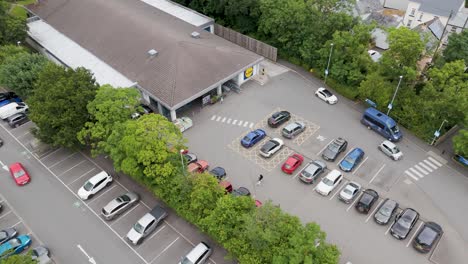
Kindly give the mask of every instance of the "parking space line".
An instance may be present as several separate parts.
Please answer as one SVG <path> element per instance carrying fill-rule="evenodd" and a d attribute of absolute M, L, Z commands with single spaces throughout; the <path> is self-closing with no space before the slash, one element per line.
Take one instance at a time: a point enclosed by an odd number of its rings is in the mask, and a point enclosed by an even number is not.
<path fill-rule="evenodd" d="M 90 172 L 94 170 L 96 168 L 92 168 L 92 169 L 83 174 L 79 177 L 71 182 L 69 185 L 71 185 L 78 180 L 89 173 Z"/>
<path fill-rule="evenodd" d="M 149 262 L 149 263 L 153 263 L 153 261 L 154 261 L 159 257 L 176 242 L 179 238 L 178 236 L 174 241 L 173 241 L 165 248 L 164 249 L 164 250 L 157 255 L 154 259 Z"/>
<path fill-rule="evenodd" d="M 66 160 L 72 156 L 76 154 L 76 152 L 75 152 L 71 154 L 65 158 L 60 160 L 60 161 L 57 162 L 50 166 L 49 169 L 50 169 L 57 165 Z"/>
<path fill-rule="evenodd" d="M 389 232 L 393 224 L 391 224 L 389 223 L 389 226 L 386 231 L 386 230 L 385 235 L 387 235 Z M 390 221 L 389 221 L 390 222 Z"/>
<path fill-rule="evenodd" d="M 414 233 L 411 238 L 408 242 L 406 246 L 407 248 L 413 240 L 416 235 L 417 234 L 419 230 L 422 226 L 424 223 L 422 220 L 420 224 Z"/>
<path fill-rule="evenodd" d="M 417 181 L 420 179 L 418 178 L 411 173 L 410 171 L 406 170 L 405 173 L 415 180 Z"/>
<path fill-rule="evenodd" d="M 328 146 L 328 145 L 332 143 L 334 139 L 331 139 L 333 140 L 329 140 L 331 141 L 325 145 L 320 151 L 316 153 L 316 157 L 317 156 L 325 150 Z"/>
<path fill-rule="evenodd" d="M 64 175 L 64 174 L 68 172 L 79 165 L 86 161 L 87 160 L 84 160 L 80 162 L 69 169 L 63 172 L 62 174 L 58 175 L 59 177 Z"/>
<path fill-rule="evenodd" d="M 304 168 L 297 173 L 296 174 L 293 178 L 294 179 L 306 168 Z"/>
<path fill-rule="evenodd" d="M 115 184 L 113 185 L 105 191 L 99 195 L 95 197 L 90 202 L 89 200 L 88 205 L 93 202 L 97 200 L 102 196 L 111 190 L 115 187 L 117 186 Z"/>
<path fill-rule="evenodd" d="M 170 227 L 182 237 L 187 241 L 193 246 L 195 246 L 195 244 L 190 240 L 186 237 L 179 231 L 165 220 L 164 219 L 164 223 Z"/>
<path fill-rule="evenodd" d="M 3 213 L 2 217 L 1 215 L 0 218 L 1 219 L 6 216 L 12 212 L 12 210 L 10 210 L 6 213 Z"/>
<path fill-rule="evenodd" d="M 352 174 L 354 175 L 359 169 L 368 159 L 369 157 L 368 156 L 364 159 L 365 160 L 361 162 L 358 167 L 354 170 Z"/>
<path fill-rule="evenodd" d="M 112 223 L 109 225 L 111 226 L 117 222 L 121 219 L 125 217 L 125 216 L 131 212 L 141 204 L 139 203 L 138 203 L 129 210 L 124 214 L 118 217 L 118 219 L 117 219 Z"/>
<path fill-rule="evenodd" d="M 335 196 L 337 193 L 341 192 L 341 190 L 345 187 L 348 182 L 349 181 L 345 181 L 342 185 L 341 189 L 340 187 L 339 190 L 332 195 L 329 200 L 332 200 Z"/>
<path fill-rule="evenodd" d="M 53 151 L 50 153 L 49 153 L 40 159 L 44 159 L 53 154 L 60 150 L 62 148 L 57 148 L 57 149 Z"/>
<path fill-rule="evenodd" d="M 10 227 L 14 227 L 20 224 L 22 221 L 20 221 L 15 224 Z"/>
<path fill-rule="evenodd" d="M 167 226 L 165 225 L 162 226 L 155 232 L 147 239 L 146 238 L 147 242 L 149 240 L 151 240 L 151 238 L 152 238 Z"/>
<path fill-rule="evenodd" d="M 373 181 L 378 175 L 381 171 L 386 165 L 387 164 L 383 164 L 383 165 L 377 172 L 369 182 L 370 185 Z"/>
<path fill-rule="evenodd" d="M 383 202 L 385 200 L 381 200 L 379 203 L 374 209 L 371 214 L 370 213 L 367 219 L 366 219 L 365 223 L 367 223 L 371 217 L 372 217 Z"/>
<path fill-rule="evenodd" d="M 355 199 L 347 209 L 346 211 L 348 212 L 350 209 L 351 208 L 352 208 L 354 204 L 358 201 L 363 194 L 363 192 L 361 192 L 358 197 L 355 198 Z"/>
<path fill-rule="evenodd" d="M 413 168 L 412 167 L 408 169 L 410 170 L 414 173 L 421 178 L 425 177 Z"/>
<path fill-rule="evenodd" d="M 23 135 L 16 136 L 19 138 L 27 135 L 31 133 L 32 132 L 28 131 L 27 132 L 22 134 Z"/>

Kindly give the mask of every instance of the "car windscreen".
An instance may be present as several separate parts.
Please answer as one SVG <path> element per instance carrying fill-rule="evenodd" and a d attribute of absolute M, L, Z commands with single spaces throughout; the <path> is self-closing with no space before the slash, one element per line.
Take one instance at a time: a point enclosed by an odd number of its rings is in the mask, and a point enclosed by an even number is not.
<path fill-rule="evenodd" d="M 251 137 L 248 136 L 251 134 L 247 135 L 243 138 L 244 141 L 249 142 L 251 141 Z"/>
<path fill-rule="evenodd" d="M 137 222 L 134 226 L 135 231 L 141 234 L 143 233 L 144 229 L 144 228 L 141 224 Z"/>
<path fill-rule="evenodd" d="M 19 170 L 13 173 L 15 178 L 19 178 L 25 175 L 25 171 L 23 170 Z"/>
<path fill-rule="evenodd" d="M 390 130 L 391 130 L 393 134 L 397 134 L 401 131 L 399 131 L 399 127 L 396 125 L 390 128 Z"/>
<path fill-rule="evenodd" d="M 323 90 L 323 93 L 328 97 L 332 96 L 332 93 L 331 92 L 327 90 Z"/>
<path fill-rule="evenodd" d="M 91 182 L 87 181 L 83 187 L 86 191 L 90 191 L 93 187 L 94 186 Z"/>
<path fill-rule="evenodd" d="M 21 245 L 21 241 L 17 238 L 13 239 L 11 239 L 10 242 L 9 242 L 12 248 L 15 248 Z"/>
<path fill-rule="evenodd" d="M 391 206 L 383 206 L 379 211 L 381 215 L 385 216 L 387 217 L 391 215 L 392 210 Z"/>
<path fill-rule="evenodd" d="M 263 151 L 269 151 L 274 148 L 277 144 L 275 142 L 271 141 L 267 142 L 261 149 Z"/>
<path fill-rule="evenodd" d="M 347 195 L 352 195 L 354 190 L 353 188 L 346 188 L 345 190 L 344 188 L 344 193 L 349 194 Z"/>
<path fill-rule="evenodd" d="M 2 231 L 0 233 L 0 240 L 3 240 L 7 238 L 8 236 L 8 234 L 6 232 Z"/>
<path fill-rule="evenodd" d="M 191 261 L 186 257 L 182 259 L 181 264 L 195 264 Z"/>
<path fill-rule="evenodd" d="M 324 178 L 322 182 L 326 185 L 331 186 L 333 186 L 333 181 L 327 178 Z"/>
<path fill-rule="evenodd" d="M 338 145 L 334 143 L 333 143 L 329 145 L 328 145 L 327 149 L 333 152 L 338 152 L 339 148 L 339 145 Z"/>

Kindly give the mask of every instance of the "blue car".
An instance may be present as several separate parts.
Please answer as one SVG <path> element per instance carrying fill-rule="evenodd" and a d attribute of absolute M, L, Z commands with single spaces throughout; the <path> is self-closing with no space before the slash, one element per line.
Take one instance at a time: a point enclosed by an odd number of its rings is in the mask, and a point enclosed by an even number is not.
<path fill-rule="evenodd" d="M 351 152 L 347 154 L 345 158 L 341 161 L 339 165 L 340 169 L 346 172 L 348 172 L 352 171 L 354 167 L 360 163 L 364 155 L 365 154 L 363 150 L 359 148 L 354 148 Z"/>
<path fill-rule="evenodd" d="M 29 247 L 31 243 L 31 239 L 30 236 L 26 235 L 20 235 L 15 238 L 11 239 L 7 242 L 1 245 L 0 248 L 0 259 L 3 259 L 15 254 L 18 254 Z"/>
<path fill-rule="evenodd" d="M 253 146 L 264 138 L 265 138 L 266 134 L 266 133 L 264 130 L 260 129 L 256 129 L 256 130 L 249 132 L 241 141 L 242 146 L 248 148 Z"/>
<path fill-rule="evenodd" d="M 22 99 L 18 97 L 13 98 L 0 101 L 0 107 L 4 106 L 10 103 L 16 102 L 20 103 L 18 102 L 22 102 Z"/>

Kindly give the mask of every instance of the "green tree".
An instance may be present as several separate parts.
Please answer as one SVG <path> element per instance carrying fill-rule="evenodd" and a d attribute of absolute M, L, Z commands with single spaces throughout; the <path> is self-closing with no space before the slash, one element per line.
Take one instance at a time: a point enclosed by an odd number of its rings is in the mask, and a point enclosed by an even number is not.
<path fill-rule="evenodd" d="M 453 147 L 456 154 L 459 154 L 465 157 L 468 157 L 468 129 L 464 128 L 465 129 L 461 129 L 455 137 L 453 137 Z M 465 121 L 465 127 L 468 127 L 468 115 Z"/>
<path fill-rule="evenodd" d="M 0 0 L 0 45 L 11 44 L 15 44 L 19 41 L 23 41 L 27 35 L 27 29 L 26 20 L 23 18 L 16 17 L 9 14 L 8 12 L 10 5 L 2 0 Z"/>
<path fill-rule="evenodd" d="M 207 173 L 197 174 L 192 175 L 192 189 L 190 195 L 190 202 L 189 213 L 190 217 L 194 222 L 199 223 L 201 219 L 206 217 L 216 208 L 216 204 L 219 199 L 224 195 L 224 190 L 218 185 L 218 181 L 212 175 Z"/>
<path fill-rule="evenodd" d="M 56 146 L 61 146 L 75 149 L 80 147 L 81 145 L 77 138 L 77 133 L 82 130 L 89 117 L 89 115 L 86 107 L 89 102 L 94 99 L 98 87 L 91 73 L 87 70 L 83 68 L 72 69 L 49 63 L 40 74 L 35 84 L 34 92 L 27 100 L 30 110 L 30 119 L 36 124 L 37 128 L 34 132 L 36 136 L 44 142 Z"/>
<path fill-rule="evenodd" d="M 381 107 L 386 107 L 390 101 L 397 84 L 396 83 L 394 87 L 391 82 L 387 81 L 379 72 L 372 72 L 366 76 L 366 80 L 362 81 L 359 87 L 359 94 L 362 100 L 368 98 L 375 102 L 381 110 L 380 106 Z"/>
<path fill-rule="evenodd" d="M 113 131 L 119 131 L 121 126 L 127 121 L 128 121 L 132 113 L 135 113 L 139 103 L 140 93 L 135 88 L 114 88 L 109 85 L 104 85 L 99 88 L 93 101 L 89 102 L 87 106 L 87 110 L 90 116 L 90 121 L 86 122 L 84 127 L 78 134 L 79 141 L 83 144 L 90 145 L 93 156 L 94 155 L 102 154 L 105 150 L 108 138 Z"/>
<path fill-rule="evenodd" d="M 14 56 L 11 56 L 0 65 L 0 84 L 10 89 L 15 92 L 24 99 L 29 97 L 33 90 L 33 85 L 39 74 L 48 62 L 48 60 L 43 55 L 31 53 L 22 52 Z"/>
<path fill-rule="evenodd" d="M 34 264 L 38 263 L 37 261 L 32 259 L 31 256 L 31 254 L 26 254 L 24 255 L 13 255 L 5 259 L 0 260 L 0 264 Z"/>
<path fill-rule="evenodd" d="M 449 62 L 457 60 L 464 60 L 465 64 L 468 65 L 468 31 L 466 30 L 465 30 L 458 34 L 451 34 L 449 35 L 447 47 L 444 49 L 443 54 L 445 61 Z"/>
<path fill-rule="evenodd" d="M 16 45 L 3 45 L 5 46 L 0 46 L 0 66 L 9 58 L 17 55 L 22 53 L 26 53 L 28 52 L 24 47 Z"/>

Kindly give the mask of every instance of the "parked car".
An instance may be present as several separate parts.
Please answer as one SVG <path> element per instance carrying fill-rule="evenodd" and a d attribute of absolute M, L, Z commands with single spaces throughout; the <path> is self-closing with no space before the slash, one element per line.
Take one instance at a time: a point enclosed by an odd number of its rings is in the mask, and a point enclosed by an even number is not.
<path fill-rule="evenodd" d="M 283 128 L 282 133 L 283 136 L 289 139 L 292 139 L 301 133 L 306 129 L 305 123 L 297 121 L 295 122 L 290 123 Z"/>
<path fill-rule="evenodd" d="M 442 230 L 441 226 L 436 223 L 432 222 L 426 222 L 417 234 L 412 243 L 414 248 L 418 251 L 423 253 L 427 253 L 430 252 L 433 247 L 443 234 L 443 230 Z"/>
<path fill-rule="evenodd" d="M 331 172 L 326 175 L 318 185 L 317 184 L 316 191 L 320 194 L 326 196 L 330 194 L 341 182 L 343 178 L 343 177 L 340 171 L 336 170 L 332 170 Z"/>
<path fill-rule="evenodd" d="M 78 191 L 78 195 L 82 200 L 86 200 L 91 198 L 98 192 L 107 186 L 108 186 L 112 183 L 113 179 L 111 175 L 104 171 L 99 172 L 99 173 L 92 177 L 87 181 L 85 183 Z"/>
<path fill-rule="evenodd" d="M 127 210 L 137 203 L 139 200 L 139 195 L 133 192 L 129 192 L 127 193 L 119 196 L 112 200 L 106 205 L 102 208 L 101 213 L 105 220 L 111 220 L 113 219 Z"/>
<path fill-rule="evenodd" d="M 353 170 L 361 161 L 365 154 L 363 150 L 359 148 L 355 148 L 349 153 L 348 153 L 346 157 L 341 161 L 339 165 L 340 169 L 346 172 L 349 172 Z"/>
<path fill-rule="evenodd" d="M 207 161 L 203 160 L 201 160 L 188 164 L 187 168 L 188 172 L 193 173 L 202 173 L 206 171 L 209 167 L 209 165 Z"/>
<path fill-rule="evenodd" d="M 284 144 L 282 140 L 278 138 L 273 138 L 265 143 L 261 148 L 260 151 L 260 153 L 263 157 L 268 158 L 275 154 L 277 152 L 282 148 Z"/>
<path fill-rule="evenodd" d="M 225 178 L 226 176 L 226 172 L 224 168 L 220 167 L 216 167 L 214 168 L 210 171 L 210 175 L 211 173 L 216 179 L 221 180 Z"/>
<path fill-rule="evenodd" d="M 160 222 L 161 222 L 166 218 L 168 214 L 166 210 L 162 207 L 160 205 L 156 205 L 150 212 L 146 213 L 143 217 L 138 220 L 128 233 L 126 237 L 132 244 L 137 245 L 141 243 L 145 237 L 147 237 L 150 233 L 154 231 Z"/>
<path fill-rule="evenodd" d="M 322 158 L 325 160 L 334 162 L 340 153 L 345 151 L 347 147 L 348 143 L 345 139 L 344 139 L 340 137 L 335 139 L 326 147 L 322 154 Z"/>
<path fill-rule="evenodd" d="M 322 87 L 320 87 L 315 93 L 316 96 L 329 104 L 335 104 L 338 102 L 338 98 L 334 95 L 327 89 Z"/>
<path fill-rule="evenodd" d="M 241 141 L 241 145 L 247 148 L 249 148 L 253 146 L 264 138 L 265 138 L 266 134 L 266 133 L 264 130 L 260 129 L 256 129 L 256 130 L 249 132 Z"/>
<path fill-rule="evenodd" d="M 201 242 L 196 246 L 184 257 L 182 259 L 179 263 L 180 264 L 204 264 L 209 258 L 212 253 L 212 249 L 211 248 L 208 244 L 204 242 Z"/>
<path fill-rule="evenodd" d="M 187 164 L 190 164 L 198 161 L 197 157 L 196 155 L 192 153 L 187 152 L 183 154 L 187 162 Z"/>
<path fill-rule="evenodd" d="M 232 193 L 233 189 L 233 187 L 231 183 L 229 181 L 221 180 L 219 183 L 220 186 L 225 190 L 225 194 Z"/>
<path fill-rule="evenodd" d="M 2 244 L 7 241 L 11 239 L 17 235 L 17 232 L 15 228 L 11 227 L 9 228 L 7 228 L 0 231 L 0 244 Z"/>
<path fill-rule="evenodd" d="M 44 246 L 38 246 L 33 249 L 31 253 L 32 255 L 31 254 L 32 259 L 37 261 L 37 264 L 51 264 L 53 263 L 49 256 L 50 254 L 48 248 L 47 248 Z"/>
<path fill-rule="evenodd" d="M 0 118 L 4 120 L 13 115 L 20 113 L 27 113 L 29 108 L 28 107 L 25 103 L 19 102 L 21 103 L 18 103 L 14 102 L 16 103 L 11 103 L 4 106 L 0 108 Z"/>
<path fill-rule="evenodd" d="M 13 164 L 9 166 L 10 173 L 14 180 L 17 185 L 20 186 L 24 185 L 30 182 L 31 179 L 28 173 L 24 167 L 21 163 L 18 162 Z"/>
<path fill-rule="evenodd" d="M 0 93 L 0 101 L 8 100 L 9 99 L 18 98 L 18 96 L 13 92 L 2 92 L 4 93 Z"/>
<path fill-rule="evenodd" d="M 13 238 L 6 242 L 1 245 L 0 246 L 0 259 L 4 259 L 12 255 L 21 253 L 22 251 L 26 249 L 30 246 L 31 242 L 30 236 L 26 235 L 20 235 L 15 238 Z"/>
<path fill-rule="evenodd" d="M 314 183 L 318 176 L 322 173 L 323 173 L 326 168 L 327 167 L 325 163 L 319 160 L 315 160 L 310 162 L 309 162 L 307 166 L 302 171 L 299 176 L 299 179 L 303 182 L 312 184 L 313 183 Z"/>
<path fill-rule="evenodd" d="M 284 162 L 281 168 L 283 172 L 288 173 L 286 174 L 291 174 L 299 167 L 300 167 L 304 160 L 303 156 L 298 154 L 293 154 Z"/>
<path fill-rule="evenodd" d="M 388 224 L 390 220 L 396 211 L 399 205 L 396 201 L 387 198 L 384 201 L 377 211 L 374 215 L 374 219 L 376 223 L 383 225 L 384 225 Z"/>
<path fill-rule="evenodd" d="M 251 194 L 249 190 L 245 187 L 240 187 L 238 188 L 234 190 L 233 189 L 232 195 L 236 197 L 239 196 L 250 196 Z"/>
<path fill-rule="evenodd" d="M 378 193 L 374 190 L 370 189 L 366 189 L 361 196 L 359 200 L 356 204 L 355 207 L 360 213 L 367 214 L 378 199 L 379 197 Z"/>
<path fill-rule="evenodd" d="M 25 113 L 20 113 L 13 115 L 7 118 L 7 121 L 10 127 L 14 128 L 18 127 L 23 124 L 28 122 L 29 120 L 29 119 Z"/>
<path fill-rule="evenodd" d="M 183 132 L 192 127 L 193 125 L 193 121 L 188 117 L 180 117 L 182 118 L 178 118 L 172 122 L 180 129 L 181 132 Z"/>
<path fill-rule="evenodd" d="M 344 202 L 347 203 L 351 203 L 358 195 L 361 190 L 361 185 L 355 182 L 351 181 L 342 189 L 339 195 L 339 199 Z"/>
<path fill-rule="evenodd" d="M 273 128 L 277 128 L 278 127 L 284 123 L 290 120 L 291 116 L 290 112 L 286 111 L 281 111 L 274 113 L 268 120 L 268 125 Z"/>
<path fill-rule="evenodd" d="M 371 58 L 374 62 L 378 62 L 382 56 L 380 53 L 381 52 L 376 51 L 371 49 L 372 50 L 368 50 L 368 53 Z"/>
<path fill-rule="evenodd" d="M 387 140 L 384 140 L 378 147 L 378 149 L 391 158 L 396 161 L 397 160 L 401 159 L 403 156 L 403 154 L 395 144 Z"/>
<path fill-rule="evenodd" d="M 419 218 L 419 213 L 413 209 L 412 208 L 408 208 L 404 210 L 395 218 L 395 221 L 391 227 L 390 231 L 391 235 L 400 240 L 405 239 L 412 229 L 418 220 Z"/>
<path fill-rule="evenodd" d="M 2 107 L 10 103 L 14 103 L 15 102 L 17 103 L 22 102 L 22 99 L 18 97 L 16 97 L 12 98 L 3 100 L 0 101 L 0 107 Z"/>
<path fill-rule="evenodd" d="M 3 146 L 3 142 L 4 143 L 2 139 L 0 137 L 0 147 Z"/>

